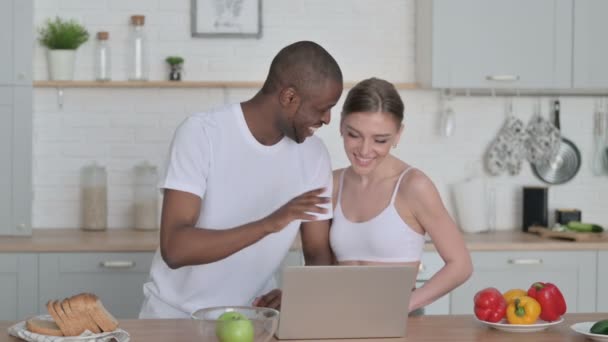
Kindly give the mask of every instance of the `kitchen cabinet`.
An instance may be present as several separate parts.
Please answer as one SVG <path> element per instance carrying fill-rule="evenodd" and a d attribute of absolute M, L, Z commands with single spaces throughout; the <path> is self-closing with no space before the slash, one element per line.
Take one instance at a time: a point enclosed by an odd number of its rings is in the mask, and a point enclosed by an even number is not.
<path fill-rule="evenodd" d="M 565 297 L 569 313 L 582 312 L 596 312 L 597 267 L 597 251 L 504 251 L 499 252 L 471 252 L 474 268 L 473 276 L 464 284 L 452 292 L 450 299 L 451 314 L 473 314 L 473 298 L 476 292 L 487 287 L 495 287 L 503 292 L 513 288 L 521 288 L 527 290 L 532 283 L 537 281 L 554 283 L 559 287 Z"/>
<path fill-rule="evenodd" d="M 0 254 L 0 303 L 0 320 L 4 320 L 15 321 L 33 315 L 37 313 L 37 293 L 38 289 L 37 266 L 37 255 L 24 253 L 12 254 Z"/>
<path fill-rule="evenodd" d="M 576 0 L 574 3 L 574 27 L 573 84 L 575 88 L 583 88 L 587 89 L 608 87 L 608 68 L 606 68 L 606 62 L 608 59 L 608 47 L 605 43 L 605 34 L 608 30 L 608 23 L 605 19 L 608 8 L 608 2 L 601 0 Z"/>
<path fill-rule="evenodd" d="M 14 0 L 10 0 L 8 1 L 0 1 L 0 46 L 5 47 L 12 47 L 13 35 L 13 23 L 12 19 L 13 11 L 12 9 Z M 0 51 L 0 69 L 0 85 L 12 84 L 12 48 L 2 48 Z"/>
<path fill-rule="evenodd" d="M 31 235 L 32 179 L 32 90 L 32 86 L 0 86 L 0 136 L 0 235 Z"/>
<path fill-rule="evenodd" d="M 33 81 L 33 51 L 36 40 L 34 37 L 34 24 L 33 20 L 34 8 L 34 4 L 32 0 L 13 0 L 13 66 L 11 72 L 12 74 L 13 84 L 27 87 L 31 89 Z"/>
<path fill-rule="evenodd" d="M 46 302 L 51 299 L 61 299 L 82 292 L 91 292 L 96 294 L 102 301 L 105 307 L 117 318 L 137 318 L 143 301 L 143 284 L 148 281 L 150 268 L 154 253 L 148 252 L 140 253 L 40 253 L 39 258 L 39 274 L 40 286 L 38 306 L 39 312 L 46 312 Z"/>
<path fill-rule="evenodd" d="M 34 40 L 33 35 L 33 0 L 6 0 L 0 2 L 0 47 L 0 62 L 0 113 L 0 235 L 31 235 L 32 163 L 32 53 Z"/>
<path fill-rule="evenodd" d="M 32 178 L 33 168 L 32 162 L 33 140 L 32 132 L 33 122 L 33 110 L 32 87 L 18 85 L 13 88 L 13 107 L 12 130 L 13 130 L 12 139 L 12 175 L 11 179 L 12 185 L 12 217 L 11 234 L 16 235 L 31 235 L 32 206 L 33 192 Z"/>
<path fill-rule="evenodd" d="M 598 254 L 597 277 L 598 277 L 597 294 L 597 312 L 608 312 L 608 291 L 607 293 L 608 285 L 608 251 L 599 251 Z"/>
<path fill-rule="evenodd" d="M 32 57 L 34 40 L 33 15 L 33 0 L 4 0 L 0 2 L 0 44 L 3 48 L 0 51 L 0 85 L 11 85 L 15 84 L 24 85 L 31 85 L 32 81 L 32 65 L 33 61 Z"/>
<path fill-rule="evenodd" d="M 422 86 L 436 88 L 511 88 L 528 89 L 551 88 L 571 88 L 572 36 L 572 12 L 573 0 L 539 0 L 535 1 L 519 0 L 506 1 L 502 0 L 418 0 L 416 9 L 417 31 L 416 48 L 417 80 Z M 597 31 L 598 38 L 602 31 Z M 602 40 L 597 38 L 596 43 Z"/>
<path fill-rule="evenodd" d="M 3 124 L 0 124 L 0 232 L 4 234 L 4 229 L 7 229 L 9 224 L 11 224 L 12 208 L 12 166 L 12 125 L 8 124 L 12 122 L 12 88 L 7 86 L 0 85 L 0 122 Z"/>

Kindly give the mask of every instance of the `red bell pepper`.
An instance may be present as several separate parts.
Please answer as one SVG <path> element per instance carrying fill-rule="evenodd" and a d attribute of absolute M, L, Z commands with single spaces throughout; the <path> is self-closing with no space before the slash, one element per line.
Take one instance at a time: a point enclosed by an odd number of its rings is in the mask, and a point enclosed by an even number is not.
<path fill-rule="evenodd" d="M 551 283 L 536 282 L 531 285 L 528 291 L 528 296 L 535 298 L 541 304 L 541 310 L 540 319 L 547 321 L 556 321 L 563 315 L 566 313 L 567 308 L 565 300 L 561 292 L 557 286 Z"/>
<path fill-rule="evenodd" d="M 486 288 L 476 293 L 474 297 L 474 311 L 477 318 L 482 321 L 492 322 L 495 323 L 501 321 L 505 316 L 507 304 L 500 291 L 493 287 L 491 288 Z"/>

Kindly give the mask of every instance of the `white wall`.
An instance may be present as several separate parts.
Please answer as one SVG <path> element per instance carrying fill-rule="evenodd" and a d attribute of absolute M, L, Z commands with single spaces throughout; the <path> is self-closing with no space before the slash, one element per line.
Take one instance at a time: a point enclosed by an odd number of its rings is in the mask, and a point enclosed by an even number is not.
<path fill-rule="evenodd" d="M 382 77 L 395 82 L 414 82 L 414 0 L 301 0 L 297 1 L 263 0 L 263 37 L 259 39 L 213 39 L 191 38 L 189 28 L 189 0 L 36 0 L 36 26 L 50 17 L 76 18 L 85 24 L 92 34 L 99 30 L 109 30 L 113 53 L 113 79 L 126 79 L 125 49 L 129 15 L 145 13 L 152 60 L 151 79 L 165 79 L 164 57 L 177 53 L 186 59 L 186 80 L 215 80 L 262 81 L 271 59 L 280 48 L 291 42 L 304 39 L 317 41 L 329 50 L 341 65 L 346 81 L 355 81 L 372 76 Z M 243 100 L 253 95 L 255 89 L 87 89 L 66 89 L 63 109 L 58 108 L 56 90 L 39 88 L 35 90 L 34 139 L 34 226 L 38 228 L 79 227 L 79 168 L 92 160 L 103 163 L 109 169 L 109 224 L 111 228 L 131 227 L 132 167 L 144 159 L 161 165 L 175 126 L 187 115 L 222 103 Z M 456 115 L 456 132 L 451 138 L 440 137 L 436 132 L 439 107 L 437 92 L 428 90 L 401 91 L 406 105 L 406 131 L 395 154 L 426 172 L 435 182 L 449 210 L 453 211 L 448 184 L 462 180 L 469 169 L 479 161 L 504 120 L 504 97 L 457 97 L 453 104 Z M 584 220 L 608 225 L 608 216 L 604 210 L 608 201 L 608 176 L 593 177 L 590 170 L 592 147 L 592 112 L 594 99 L 582 97 L 562 97 L 562 125 L 565 135 L 576 143 L 582 152 L 584 165 L 576 178 L 567 184 L 550 188 L 550 208 L 575 207 L 582 210 Z M 521 186 L 543 184 L 533 176 L 527 163 L 519 175 L 488 178 L 497 191 L 497 229 L 519 229 L 521 222 Z M 336 168 L 347 165 L 337 130 L 340 102 L 335 109 L 332 124 L 318 132 L 329 147 Z M 78 51 L 76 78 L 93 79 L 93 45 L 90 41 Z M 515 114 L 526 121 L 531 117 L 534 98 L 519 98 L 514 101 Z M 36 79 L 47 79 L 44 49 L 37 48 L 34 62 Z M 543 98 L 544 114 L 548 116 L 549 98 Z"/>

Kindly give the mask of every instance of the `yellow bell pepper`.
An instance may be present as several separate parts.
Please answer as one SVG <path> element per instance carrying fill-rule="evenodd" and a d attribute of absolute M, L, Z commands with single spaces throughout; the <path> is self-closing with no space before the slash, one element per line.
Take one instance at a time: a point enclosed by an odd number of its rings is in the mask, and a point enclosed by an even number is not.
<path fill-rule="evenodd" d="M 506 315 L 508 323 L 513 324 L 534 324 L 537 320 L 541 312 L 541 307 L 538 301 L 531 297 L 527 296 L 524 296 L 517 298 L 511 303 L 507 307 Z"/>
<path fill-rule="evenodd" d="M 523 296 L 527 296 L 527 291 L 526 291 L 522 289 L 513 289 L 509 290 L 503 294 L 503 297 L 507 303 L 508 304 L 509 304 L 515 300 L 515 299 Z"/>

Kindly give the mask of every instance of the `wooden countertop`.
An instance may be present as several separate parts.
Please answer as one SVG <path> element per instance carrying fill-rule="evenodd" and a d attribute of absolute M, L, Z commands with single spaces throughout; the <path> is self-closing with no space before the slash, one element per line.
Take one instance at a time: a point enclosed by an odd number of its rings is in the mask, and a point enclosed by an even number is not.
<path fill-rule="evenodd" d="M 155 251 L 159 243 L 159 231 L 139 231 L 131 229 L 112 229 L 98 232 L 86 231 L 79 229 L 34 229 L 31 237 L 16 237 L 0 236 L 0 253 L 15 252 L 27 253 L 52 252 L 151 252 Z M 489 233 L 469 234 L 463 235 L 470 251 L 533 250 L 559 251 L 586 250 L 608 250 L 608 234 L 604 233 L 603 239 L 592 242 L 578 242 L 541 238 L 536 235 L 515 231 L 501 231 Z M 298 238 L 291 249 L 296 250 L 302 249 Z M 435 250 L 433 243 L 427 243 L 424 250 L 431 251 Z"/>
<path fill-rule="evenodd" d="M 159 231 L 139 231 L 132 229 L 113 229 L 102 231 L 86 231 L 79 229 L 34 229 L 31 236 L 17 237 L 10 237 L 4 236 L 0 237 L 0 252 L 30 252 L 34 253 L 43 252 L 146 252 L 155 251 L 159 244 Z"/>
<path fill-rule="evenodd" d="M 518 231 L 499 231 L 488 233 L 464 234 L 465 241 L 470 251 L 485 251 L 518 250 L 522 251 L 531 250 L 553 250 L 557 251 L 590 250 L 608 250 L 608 233 L 598 235 L 599 239 L 592 241 L 572 241 L 546 238 L 542 238 L 535 234 Z M 436 250 L 432 244 L 427 244 L 425 250 Z"/>
<path fill-rule="evenodd" d="M 596 321 L 608 318 L 608 313 L 595 313 L 591 314 L 567 314 L 564 322 L 545 331 L 532 333 L 513 333 L 500 331 L 489 328 L 475 321 L 472 315 L 428 316 L 413 317 L 408 319 L 408 332 L 406 338 L 388 339 L 318 340 L 324 342 L 385 342 L 414 341 L 418 342 L 435 341 L 469 342 L 474 341 L 502 342 L 500 341 L 537 342 L 588 341 L 585 337 L 571 330 L 570 326 L 574 323 L 588 321 Z M 196 322 L 189 320 L 121 320 L 119 326 L 130 333 L 132 341 L 163 342 L 170 341 L 175 342 L 198 341 Z M 6 331 L 13 322 L 0 322 L 0 326 L 5 332 L 0 338 L 0 342 L 13 342 L 21 340 L 8 335 Z M 307 342 L 314 342 L 314 340 L 307 340 Z M 270 341 L 278 341 L 274 339 Z"/>

